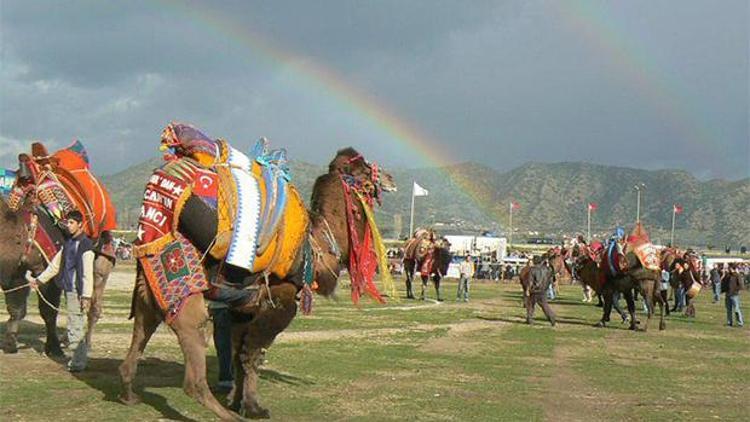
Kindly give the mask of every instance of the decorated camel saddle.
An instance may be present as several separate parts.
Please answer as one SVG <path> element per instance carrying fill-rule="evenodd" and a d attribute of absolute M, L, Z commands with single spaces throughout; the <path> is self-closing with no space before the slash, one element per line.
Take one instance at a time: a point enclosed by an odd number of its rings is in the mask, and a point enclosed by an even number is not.
<path fill-rule="evenodd" d="M 190 124 L 171 123 L 162 131 L 161 148 L 165 153 L 165 163 L 152 174 L 146 185 L 134 253 L 143 267 L 148 281 L 168 319 L 179 311 L 179 305 L 187 295 L 206 291 L 212 287 L 201 264 L 206 257 L 178 230 L 181 212 L 188 198 L 196 197 L 214 210 L 217 216 L 217 233 L 205 254 L 216 260 L 264 277 L 273 276 L 283 279 L 287 276 L 305 239 L 306 228 L 309 223 L 308 215 L 298 191 L 289 183 L 290 177 L 285 150 L 269 150 L 267 141 L 262 138 L 248 154 L 235 149 L 226 140 L 212 140 Z"/>
<path fill-rule="evenodd" d="M 418 228 L 411 239 L 407 240 L 404 246 L 404 255 L 405 259 L 415 260 L 421 260 L 435 247 L 434 233 L 430 230 L 422 228 Z"/>
<path fill-rule="evenodd" d="M 604 248 L 598 254 L 598 264 L 609 277 L 619 277 L 629 272 L 632 277 L 649 276 L 645 271 L 660 271 L 661 267 L 659 252 L 650 240 L 649 234 L 639 221 L 623 244 L 616 240 L 623 237 L 624 233 L 620 227 Z"/>
<path fill-rule="evenodd" d="M 50 155 L 42 143 L 33 143 L 31 155 L 23 153 L 19 155 L 19 169 L 16 173 L 14 183 L 7 196 L 8 205 L 13 210 L 19 210 L 25 202 L 30 200 L 46 212 L 53 224 L 58 224 L 70 211 L 79 210 L 84 218 L 83 224 L 86 235 L 97 242 L 97 251 L 114 259 L 114 250 L 109 232 L 116 228 L 116 212 L 106 189 L 91 172 L 87 153 L 81 141 L 74 141 L 71 145 Z M 52 236 L 47 232 L 51 227 L 38 226 L 34 213 L 26 213 L 25 218 L 35 234 L 35 243 L 47 261 L 57 252 L 59 246 L 51 242 Z"/>
<path fill-rule="evenodd" d="M 661 269 L 658 249 L 653 245 L 647 232 L 640 222 L 638 222 L 626 241 L 626 252 L 632 252 L 638 259 L 642 268 L 653 271 L 660 271 Z"/>

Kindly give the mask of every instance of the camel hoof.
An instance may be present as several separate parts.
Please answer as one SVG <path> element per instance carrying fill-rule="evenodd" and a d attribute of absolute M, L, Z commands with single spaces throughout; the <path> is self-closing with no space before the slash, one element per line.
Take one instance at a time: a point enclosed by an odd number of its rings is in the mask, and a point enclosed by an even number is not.
<path fill-rule="evenodd" d="M 56 358 L 60 358 L 65 357 L 65 355 L 59 345 L 54 346 L 56 345 L 51 346 L 49 345 L 45 345 L 45 355 L 49 357 Z"/>
<path fill-rule="evenodd" d="M 16 354 L 18 351 L 17 344 L 8 342 L 4 344 L 3 349 L 4 353 L 9 354 Z"/>
<path fill-rule="evenodd" d="M 659 326 L 659 330 L 662 331 L 666 329 L 666 325 L 665 323 L 661 323 Z"/>
<path fill-rule="evenodd" d="M 257 406 L 251 409 L 245 408 L 241 409 L 240 414 L 242 416 L 251 419 L 270 419 L 270 410 Z"/>
<path fill-rule="evenodd" d="M 638 329 L 637 325 L 633 324 L 632 323 L 629 327 L 629 330 L 633 331 L 637 331 Z"/>
<path fill-rule="evenodd" d="M 606 323 L 602 321 L 600 321 L 594 325 L 594 327 L 601 328 L 602 328 L 606 327 Z"/>
<path fill-rule="evenodd" d="M 126 395 L 120 395 L 118 398 L 120 402 L 124 404 L 129 406 L 132 405 L 140 404 L 141 400 L 139 396 L 133 393 Z"/>

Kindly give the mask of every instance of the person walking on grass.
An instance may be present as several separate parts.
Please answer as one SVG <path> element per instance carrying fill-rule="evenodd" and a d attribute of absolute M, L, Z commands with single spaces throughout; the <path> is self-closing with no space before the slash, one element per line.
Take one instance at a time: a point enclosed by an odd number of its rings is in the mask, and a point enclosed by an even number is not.
<path fill-rule="evenodd" d="M 737 270 L 736 264 L 729 264 L 729 270 L 725 279 L 726 285 L 725 304 L 727 312 L 727 326 L 734 326 L 734 318 L 736 315 L 736 326 L 743 327 L 744 323 L 740 305 L 740 299 L 739 295 L 744 286 L 740 274 Z"/>
<path fill-rule="evenodd" d="M 553 327 L 556 325 L 556 317 L 549 305 L 547 301 L 546 292 L 552 282 L 552 271 L 546 263 L 538 256 L 533 257 L 533 267 L 531 268 L 529 276 L 530 278 L 527 289 L 524 293 L 528 299 L 527 304 L 527 313 L 526 320 L 527 324 L 532 325 L 533 323 L 534 309 L 537 303 L 540 306 Z"/>
<path fill-rule="evenodd" d="M 66 303 L 67 321 L 67 334 L 72 355 L 66 367 L 71 372 L 80 372 L 84 370 L 87 364 L 88 345 L 85 340 L 85 316 L 89 311 L 94 284 L 94 276 L 93 272 L 95 255 L 93 249 L 93 242 L 84 234 L 82 213 L 74 210 L 66 216 L 65 223 L 70 236 L 66 239 L 60 251 L 53 257 L 48 266 L 38 277 L 28 280 L 32 286 L 47 282 L 54 278 L 57 285 L 64 293 Z"/>
<path fill-rule="evenodd" d="M 459 272 L 460 274 L 457 292 L 457 301 L 463 300 L 465 302 L 469 302 L 469 294 L 470 280 L 474 272 L 474 265 L 472 261 L 470 256 L 467 256 L 464 261 L 459 264 Z"/>
<path fill-rule="evenodd" d="M 721 287 L 721 281 L 723 269 L 723 264 L 717 264 L 711 269 L 709 277 L 712 284 L 713 292 L 713 303 L 717 303 L 720 299 Z"/>

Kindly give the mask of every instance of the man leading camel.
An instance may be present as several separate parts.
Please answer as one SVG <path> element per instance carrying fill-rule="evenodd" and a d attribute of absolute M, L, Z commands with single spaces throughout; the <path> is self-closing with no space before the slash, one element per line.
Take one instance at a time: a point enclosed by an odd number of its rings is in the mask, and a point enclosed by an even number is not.
<path fill-rule="evenodd" d="M 57 285 L 65 294 L 67 317 L 67 330 L 69 345 L 73 353 L 67 367 L 70 372 L 79 372 L 85 369 L 87 362 L 88 345 L 85 340 L 84 333 L 85 318 L 90 306 L 94 283 L 93 271 L 95 255 L 93 249 L 93 242 L 84 234 L 83 217 L 80 212 L 73 210 L 66 216 L 65 223 L 71 236 L 65 240 L 61 250 L 53 257 L 48 266 L 37 278 L 29 280 L 31 285 L 35 286 L 39 283 L 45 283 L 54 278 Z"/>

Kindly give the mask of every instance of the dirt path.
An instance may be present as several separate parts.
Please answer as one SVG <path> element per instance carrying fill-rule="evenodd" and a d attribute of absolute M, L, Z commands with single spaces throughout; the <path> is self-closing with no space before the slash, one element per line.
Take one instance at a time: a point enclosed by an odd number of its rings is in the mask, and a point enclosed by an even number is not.
<path fill-rule="evenodd" d="M 617 409 L 629 405 L 628 401 L 621 396 L 616 397 L 592 384 L 584 375 L 574 369 L 572 365 L 575 360 L 583 359 L 586 347 L 598 347 L 593 343 L 583 348 L 570 345 L 557 343 L 554 349 L 553 359 L 554 365 L 554 374 L 549 380 L 547 386 L 542 390 L 546 392 L 542 401 L 546 420 L 553 421 L 589 421 L 596 418 L 600 415 L 611 415 L 617 413 Z"/>

